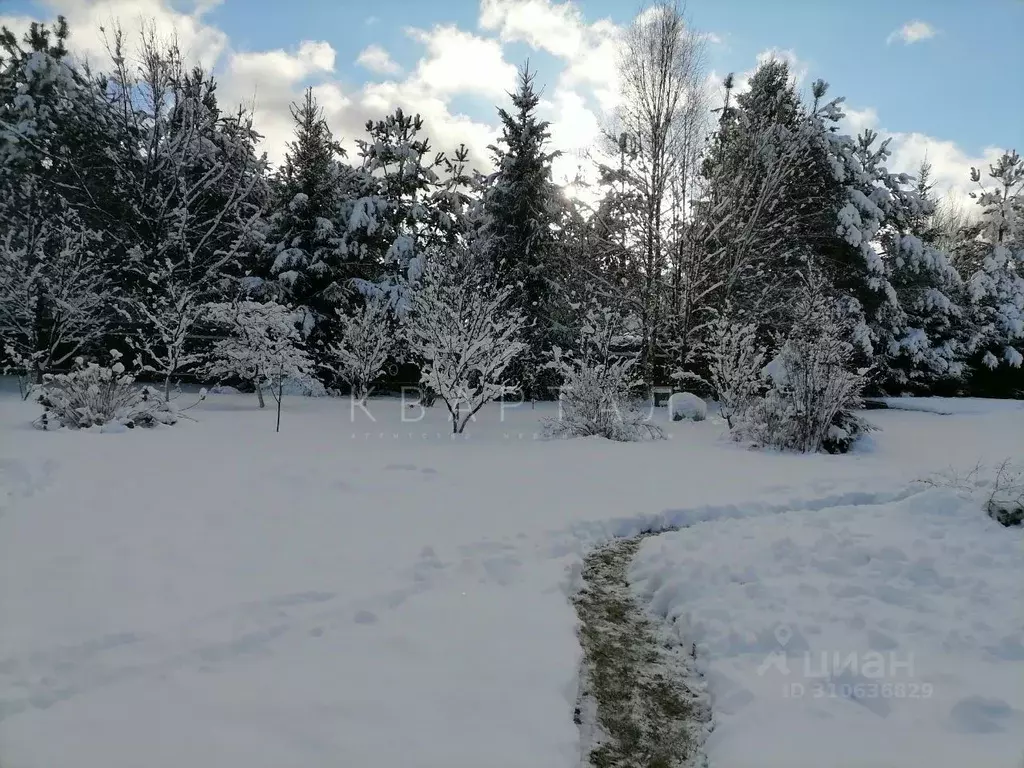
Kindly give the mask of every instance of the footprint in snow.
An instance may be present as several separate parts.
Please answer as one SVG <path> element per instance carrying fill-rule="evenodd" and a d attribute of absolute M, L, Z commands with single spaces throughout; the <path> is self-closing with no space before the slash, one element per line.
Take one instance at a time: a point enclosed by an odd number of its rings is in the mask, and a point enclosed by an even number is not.
<path fill-rule="evenodd" d="M 384 466 L 385 471 L 403 471 L 416 472 L 416 471 L 425 476 L 430 476 L 437 475 L 438 471 L 434 468 L 430 467 L 419 467 L 415 464 L 398 463 L 389 464 Z"/>
<path fill-rule="evenodd" d="M 1021 719 L 1021 713 L 1013 709 L 1006 701 L 996 698 L 988 698 L 977 696 L 961 698 L 951 709 L 950 716 L 954 726 L 957 730 L 967 733 L 993 733 L 1005 731 L 1011 725 L 1012 721 Z"/>

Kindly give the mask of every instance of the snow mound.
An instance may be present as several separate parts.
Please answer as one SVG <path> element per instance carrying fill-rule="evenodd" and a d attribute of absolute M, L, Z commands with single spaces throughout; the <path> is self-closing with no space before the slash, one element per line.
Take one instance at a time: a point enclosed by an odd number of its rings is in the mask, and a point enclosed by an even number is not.
<path fill-rule="evenodd" d="M 208 394 L 217 395 L 227 395 L 240 394 L 240 390 L 232 386 L 226 385 L 212 386 L 207 390 Z"/>
<path fill-rule="evenodd" d="M 844 765 L 903 766 L 1013 765 L 1021 756 L 1020 732 L 1024 732 L 1024 648 L 1020 640 L 1020 606 L 1024 605 L 1024 531 L 1010 534 L 978 512 L 977 506 L 947 491 L 931 490 L 899 501 L 704 523 L 646 540 L 635 560 L 630 579 L 651 610 L 674 626 L 685 643 L 695 642 L 711 695 L 717 726 L 707 745 L 712 765 L 746 767 L 810 765 L 808 755 L 857 755 Z"/>
<path fill-rule="evenodd" d="M 323 397 L 327 395 L 326 389 L 322 383 L 315 379 L 301 380 L 290 378 L 285 378 L 281 387 L 283 395 L 294 395 L 316 397 Z"/>
<path fill-rule="evenodd" d="M 707 415 L 707 404 L 703 399 L 689 392 L 674 393 L 670 398 L 668 406 L 672 421 L 690 420 L 695 421 L 703 421 Z"/>

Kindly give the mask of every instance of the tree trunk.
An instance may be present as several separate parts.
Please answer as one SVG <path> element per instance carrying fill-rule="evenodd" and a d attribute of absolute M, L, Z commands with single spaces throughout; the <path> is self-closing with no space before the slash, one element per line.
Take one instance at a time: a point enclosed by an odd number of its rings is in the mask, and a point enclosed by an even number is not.
<path fill-rule="evenodd" d="M 261 385 L 258 376 L 255 380 L 255 385 L 256 393 L 258 398 L 259 408 L 265 408 L 265 402 L 263 394 Z"/>
<path fill-rule="evenodd" d="M 172 375 L 168 374 L 165 377 L 164 388 L 164 392 L 165 402 L 170 402 L 171 376 Z"/>
<path fill-rule="evenodd" d="M 277 405 L 276 433 L 280 432 L 281 415 L 283 395 L 283 365 L 279 372 L 278 380 Z"/>
<path fill-rule="evenodd" d="M 45 311 L 43 297 L 37 293 L 34 310 L 35 336 L 37 340 L 37 351 L 42 350 L 45 332 Z M 34 376 L 36 385 L 41 385 L 43 380 L 43 368 L 41 355 L 34 360 Z"/>

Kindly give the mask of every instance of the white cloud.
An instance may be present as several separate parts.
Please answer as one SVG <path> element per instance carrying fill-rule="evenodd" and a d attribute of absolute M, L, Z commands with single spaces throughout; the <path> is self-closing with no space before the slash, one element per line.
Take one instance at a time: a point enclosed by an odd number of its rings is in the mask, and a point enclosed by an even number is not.
<path fill-rule="evenodd" d="M 373 44 L 364 49 L 359 55 L 356 61 L 362 66 L 372 72 L 380 74 L 396 74 L 401 71 L 401 67 L 395 62 L 387 51 L 379 45 Z"/>
<path fill-rule="evenodd" d="M 445 25 L 426 30 L 412 28 L 406 31 L 410 37 L 426 46 L 427 56 L 420 60 L 413 75 L 414 80 L 426 91 L 441 94 L 463 93 L 504 99 L 506 93 L 515 87 L 516 67 L 504 59 L 502 46 L 495 40 L 474 35 L 451 25 Z"/>
<path fill-rule="evenodd" d="M 841 124 L 842 130 L 852 136 L 857 136 L 867 129 L 877 129 L 879 121 L 878 115 L 875 109 L 870 106 L 860 111 L 843 104 L 843 109 L 845 116 Z"/>
<path fill-rule="evenodd" d="M 845 117 L 842 124 L 843 131 L 856 135 L 865 129 L 872 129 L 880 135 L 878 141 L 889 140 L 890 157 L 887 164 L 891 171 L 917 175 L 923 162 L 927 161 L 931 166 L 931 179 L 935 195 L 940 198 L 947 195 L 964 204 L 969 211 L 973 208 L 973 201 L 967 197 L 973 186 L 969 178 L 970 167 L 986 168 L 996 160 L 1003 151 L 997 147 L 985 147 L 980 155 L 974 156 L 952 141 L 936 138 L 917 132 L 888 131 L 882 127 L 876 110 L 870 107 L 859 110 L 844 105 Z"/>
<path fill-rule="evenodd" d="M 534 48 L 565 58 L 573 58 L 583 46 L 586 26 L 579 8 L 572 2 L 555 3 L 550 0 L 481 0 L 480 27 L 497 32 L 503 42 L 524 42 Z"/>
<path fill-rule="evenodd" d="M 108 61 L 107 41 L 115 26 L 119 25 L 124 31 L 128 41 L 135 42 L 143 29 L 152 29 L 159 39 L 175 40 L 184 55 L 191 61 L 200 63 L 209 69 L 227 49 L 228 39 L 226 34 L 206 22 L 204 17 L 217 2 L 195 2 L 189 12 L 177 11 L 165 0 L 47 0 L 46 4 L 53 12 L 67 17 L 71 31 L 71 46 L 75 53 L 98 66 Z"/>
<path fill-rule="evenodd" d="M 931 176 L 934 191 L 937 197 L 949 196 L 963 204 L 967 210 L 973 211 L 975 207 L 968 194 L 974 187 L 969 178 L 971 166 L 984 169 L 997 160 L 1004 150 L 994 147 L 985 147 L 979 156 L 972 156 L 952 141 L 939 139 L 915 132 L 907 133 L 893 133 L 881 132 L 882 139 L 891 137 L 892 156 L 889 163 L 892 169 L 916 175 L 922 163 L 926 160 L 931 166 Z"/>
<path fill-rule="evenodd" d="M 544 100 L 540 106 L 546 113 L 557 116 L 552 122 L 550 129 L 553 144 L 561 149 L 562 155 L 554 160 L 552 168 L 553 176 L 556 182 L 563 183 L 576 177 L 580 170 L 579 165 L 590 165 L 582 160 L 583 155 L 598 143 L 601 133 L 601 126 L 599 118 L 587 105 L 585 99 L 577 92 L 566 89 L 559 89 L 552 100 Z M 583 168 L 584 176 L 589 177 L 591 168 Z"/>
<path fill-rule="evenodd" d="M 290 82 L 302 80 L 314 74 L 329 73 L 334 70 L 335 52 L 330 44 L 320 41 L 304 41 L 300 45 L 296 53 L 291 54 L 281 49 L 259 52 L 234 53 L 230 55 L 228 69 L 233 75 L 258 80 L 262 78 L 277 78 Z"/>
<path fill-rule="evenodd" d="M 175 36 L 188 59 L 215 70 L 222 104 L 254 103 L 256 124 L 272 162 L 280 162 L 294 127 L 287 106 L 301 98 L 302 90 L 309 84 L 336 134 L 351 153 L 367 119 L 379 119 L 400 106 L 408 113 L 421 113 L 432 146 L 442 152 L 464 142 L 470 148 L 472 163 L 483 171 L 490 167 L 487 146 L 498 138 L 497 116 L 492 110 L 479 119 L 459 114 L 452 104 L 462 96 L 481 97 L 496 105 L 507 105 L 506 92 L 515 88 L 515 66 L 505 59 L 504 43 L 518 42 L 557 57 L 562 69 L 542 72 L 537 83 L 543 88 L 542 115 L 551 121 L 552 144 L 565 152 L 553 169 L 559 181 L 575 176 L 582 157 L 600 138 L 605 113 L 614 108 L 617 100 L 617 66 L 621 28 L 607 20 L 586 21 L 576 3 L 551 0 L 480 0 L 479 35 L 452 25 L 407 31 L 424 48 L 417 62 L 403 77 L 384 49 L 372 45 L 360 54 L 359 64 L 396 79 L 353 86 L 342 83 L 335 75 L 335 51 L 328 42 L 310 40 L 273 50 L 243 51 L 233 49 L 226 34 L 208 22 L 206 13 L 218 0 L 196 0 L 184 11 L 176 0 L 46 0 L 50 10 L 68 16 L 72 31 L 72 49 L 100 63 L 106 56 L 101 24 L 109 29 L 117 18 L 131 39 L 148 19 L 161 37 Z M 926 155 L 932 166 L 937 192 L 965 196 L 970 165 L 985 167 L 999 152 L 987 148 L 976 158 L 950 141 L 918 134 L 883 132 L 876 110 L 847 108 L 844 129 L 854 134 L 869 127 L 892 139 L 891 169 L 914 173 Z M 758 63 L 772 57 L 786 60 L 799 84 L 807 78 L 808 66 L 791 50 L 770 49 L 758 54 Z M 901 29 L 908 43 L 934 34 L 934 30 L 914 27 L 915 22 Z M 714 106 L 721 106 L 721 74 L 711 73 L 708 80 Z M 20 31 L 31 21 L 25 17 L 0 17 L 0 21 Z M 745 89 L 754 68 L 736 77 L 737 92 Z M 720 38 L 704 35 L 713 44 Z"/>
<path fill-rule="evenodd" d="M 887 39 L 887 44 L 890 44 L 898 40 L 902 40 L 904 44 L 910 45 L 933 37 L 937 34 L 937 30 L 926 22 L 919 20 L 915 20 L 906 23 L 901 27 L 890 34 Z"/>
<path fill-rule="evenodd" d="M 549 88 L 544 79 L 551 76 L 546 72 L 539 77 L 537 85 L 544 89 L 540 113 L 551 122 L 552 143 L 564 153 L 552 166 L 557 181 L 575 178 L 582 164 L 585 177 L 593 181 L 594 169 L 582 156 L 599 142 L 602 125 L 618 103 L 618 67 L 622 28 L 605 18 L 587 23 L 575 1 L 557 2 L 553 0 L 480 0 L 480 27 L 496 33 L 502 42 L 519 42 L 562 59 L 563 67 Z"/>

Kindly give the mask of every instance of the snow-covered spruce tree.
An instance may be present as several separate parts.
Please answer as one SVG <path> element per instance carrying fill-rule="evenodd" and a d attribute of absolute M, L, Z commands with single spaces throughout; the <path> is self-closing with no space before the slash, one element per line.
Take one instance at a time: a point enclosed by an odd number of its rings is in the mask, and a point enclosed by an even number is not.
<path fill-rule="evenodd" d="M 795 305 L 796 321 L 778 354 L 763 370 L 769 385 L 763 397 L 752 399 L 734 418 L 734 436 L 760 445 L 809 453 L 824 450 L 831 453 L 845 453 L 857 438 L 871 428 L 854 412 L 861 403 L 861 394 L 866 383 L 866 369 L 856 369 L 855 350 L 850 341 L 849 321 L 821 278 L 812 273 L 805 283 Z"/>
<path fill-rule="evenodd" d="M 108 218 L 102 208 L 111 173 L 101 165 L 111 147 L 102 90 L 72 65 L 65 46 L 69 31 L 62 17 L 52 29 L 33 23 L 21 43 L 9 29 L 0 29 L 0 358 L 38 383 L 45 372 L 62 367 L 77 356 L 90 350 L 110 326 L 115 295 L 109 276 L 111 267 L 103 228 Z"/>
<path fill-rule="evenodd" d="M 967 249 L 968 256 L 961 265 L 964 270 L 971 303 L 973 337 L 970 343 L 971 349 L 979 355 L 984 366 L 994 369 L 1002 362 L 1013 368 L 1020 368 L 1024 362 L 1024 163 L 1016 152 L 1007 152 L 990 169 L 991 189 L 981 185 L 981 171 L 972 168 L 972 179 L 981 189 L 971 194 L 982 208 L 981 221 L 973 230 L 974 240 Z"/>
<path fill-rule="evenodd" d="M 875 364 L 877 382 L 883 387 L 902 390 L 909 386 L 928 387 L 934 380 L 961 376 L 963 353 L 959 328 L 962 311 L 957 301 L 961 281 L 948 256 L 933 245 L 922 227 L 935 208 L 920 180 L 916 189 L 908 175 L 889 173 L 884 164 L 890 154 L 887 140 L 876 146 L 877 134 L 869 130 L 856 139 L 830 133 L 833 156 L 845 184 L 845 201 L 838 213 L 838 238 L 819 264 L 827 270 L 834 286 L 852 300 L 861 317 L 857 337 L 862 355 Z"/>
<path fill-rule="evenodd" d="M 412 288 L 410 306 L 404 322 L 409 348 L 421 366 L 421 383 L 444 402 L 451 416 L 453 434 L 461 434 L 470 420 L 486 403 L 516 391 L 516 387 L 508 383 L 507 371 L 512 361 L 526 350 L 526 344 L 519 340 L 525 324 L 523 313 L 511 306 L 512 287 L 498 285 L 478 261 L 466 249 L 453 249 L 447 252 L 433 251 L 427 254 L 420 278 Z"/>
<path fill-rule="evenodd" d="M 665 433 L 650 420 L 650 414 L 638 406 L 638 398 L 643 387 L 639 366 L 642 337 L 637 323 L 630 324 L 618 311 L 597 305 L 588 309 L 575 350 L 566 352 L 557 347 L 552 350 L 550 366 L 561 377 L 559 417 L 546 421 L 545 430 L 548 435 L 558 437 L 576 437 L 599 436 L 618 441 L 634 441 L 646 438 L 663 438 Z"/>
<path fill-rule="evenodd" d="M 368 121 L 366 126 L 367 138 L 357 140 L 360 149 L 361 171 L 373 184 L 365 194 L 353 201 L 348 221 L 351 243 L 349 250 L 354 250 L 369 264 L 362 277 L 393 288 L 405 284 L 409 267 L 428 245 L 427 236 L 431 231 L 429 199 L 440 183 L 438 170 L 445 165 L 443 153 L 432 154 L 428 138 L 423 135 L 423 121 L 419 115 L 408 115 L 400 109 L 378 121 Z"/>
<path fill-rule="evenodd" d="M 549 150 L 549 124 L 536 116 L 540 98 L 534 87 L 535 74 L 524 68 L 520 71 L 517 91 L 511 94 L 513 110 L 498 109 L 503 131 L 498 144 L 490 147 L 497 171 L 486 180 L 482 198 L 483 216 L 479 245 L 498 281 L 515 287 L 513 302 L 530 324 L 524 337 L 530 349 L 513 364 L 512 378 L 531 399 L 544 393 L 549 383 L 541 373 L 545 356 L 554 342 L 566 343 L 560 336 L 557 321 L 563 274 L 556 232 L 559 192 L 552 180 L 551 163 L 558 153 Z"/>
<path fill-rule="evenodd" d="M 713 333 L 713 345 L 709 356 L 711 377 L 722 415 L 731 430 L 737 420 L 762 388 L 761 377 L 765 354 L 757 343 L 757 330 L 754 324 L 741 325 L 733 319 L 727 307 L 715 322 Z"/>
<path fill-rule="evenodd" d="M 358 402 L 365 402 L 371 393 L 374 383 L 382 376 L 386 365 L 394 356 L 397 342 L 397 331 L 394 313 L 389 299 L 383 292 L 375 291 L 365 296 L 361 305 L 350 311 L 337 310 L 337 320 L 339 327 L 336 340 L 328 349 L 328 364 L 336 375 L 349 386 L 352 397 Z"/>
<path fill-rule="evenodd" d="M 828 127 L 838 119 L 837 101 L 821 103 L 827 88 L 820 80 L 813 88 L 815 100 L 809 109 L 800 102 L 786 61 L 770 60 L 762 64 L 750 79 L 749 90 L 734 97 L 727 87 L 727 101 L 703 167 L 706 190 L 696 206 L 696 238 L 710 255 L 704 267 L 717 273 L 718 290 L 705 291 L 700 310 L 729 300 L 738 323 L 756 322 L 760 329 L 784 334 L 791 324 L 795 278 L 806 266 L 824 241 L 835 236 L 835 212 L 841 203 L 842 187 L 831 166 L 827 139 Z"/>
<path fill-rule="evenodd" d="M 295 312 L 274 301 L 264 303 L 246 300 L 236 300 L 228 303 L 212 303 L 203 308 L 208 321 L 226 330 L 229 335 L 213 344 L 205 370 L 206 375 L 217 377 L 235 377 L 252 383 L 256 392 L 260 409 L 265 407 L 264 389 L 269 388 L 275 398 L 279 397 L 279 388 L 284 380 L 304 382 L 312 375 L 312 364 L 302 344 L 302 340 L 295 321 Z"/>
<path fill-rule="evenodd" d="M 302 314 L 300 326 L 314 351 L 330 341 L 334 315 L 348 293 L 347 281 L 356 275 L 349 268 L 343 236 L 347 222 L 341 222 L 344 201 L 353 191 L 354 171 L 342 162 L 345 153 L 332 134 L 325 117 L 310 88 L 306 92 L 302 103 L 290 106 L 295 126 L 295 137 L 289 144 L 284 164 L 275 181 L 273 211 L 268 220 L 268 243 L 272 256 L 271 274 L 275 279 L 279 294 Z"/>

